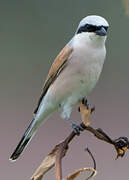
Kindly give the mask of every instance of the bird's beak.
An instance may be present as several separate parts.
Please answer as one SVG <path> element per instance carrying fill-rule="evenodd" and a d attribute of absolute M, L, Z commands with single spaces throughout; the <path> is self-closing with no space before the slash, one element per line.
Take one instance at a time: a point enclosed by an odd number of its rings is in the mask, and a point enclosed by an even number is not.
<path fill-rule="evenodd" d="M 107 34 L 107 32 L 104 27 L 101 27 L 101 29 L 96 31 L 95 30 L 96 35 L 102 36 L 106 36 Z"/>

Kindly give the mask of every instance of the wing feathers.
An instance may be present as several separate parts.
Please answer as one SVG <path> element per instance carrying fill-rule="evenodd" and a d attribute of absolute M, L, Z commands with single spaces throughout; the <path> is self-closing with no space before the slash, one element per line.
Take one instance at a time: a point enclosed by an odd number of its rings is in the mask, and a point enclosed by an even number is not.
<path fill-rule="evenodd" d="M 74 49 L 68 46 L 65 46 L 58 55 L 54 61 L 49 71 L 48 75 L 46 79 L 43 87 L 43 91 L 38 102 L 38 104 L 34 112 L 36 114 L 41 102 L 47 91 L 50 86 L 59 75 L 64 68 L 65 68 L 67 64 L 68 58 L 72 52 L 73 50 Z"/>

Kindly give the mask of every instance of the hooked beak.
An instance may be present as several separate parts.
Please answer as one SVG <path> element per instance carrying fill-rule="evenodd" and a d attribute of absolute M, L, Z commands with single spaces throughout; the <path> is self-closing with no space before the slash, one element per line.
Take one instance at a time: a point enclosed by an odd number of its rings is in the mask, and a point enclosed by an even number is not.
<path fill-rule="evenodd" d="M 95 30 L 96 35 L 102 36 L 106 36 L 107 34 L 107 32 L 104 27 L 100 27 L 102 28 L 100 29 L 96 31 Z"/>

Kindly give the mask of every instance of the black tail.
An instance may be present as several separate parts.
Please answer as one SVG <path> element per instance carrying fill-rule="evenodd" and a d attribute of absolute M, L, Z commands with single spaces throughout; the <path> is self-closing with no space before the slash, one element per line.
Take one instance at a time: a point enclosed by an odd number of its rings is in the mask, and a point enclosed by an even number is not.
<path fill-rule="evenodd" d="M 15 150 L 11 156 L 10 159 L 11 161 L 15 161 L 20 155 L 30 141 L 34 135 L 36 131 L 37 127 L 36 129 L 36 122 L 33 120 L 25 132 L 23 136 L 20 141 Z"/>

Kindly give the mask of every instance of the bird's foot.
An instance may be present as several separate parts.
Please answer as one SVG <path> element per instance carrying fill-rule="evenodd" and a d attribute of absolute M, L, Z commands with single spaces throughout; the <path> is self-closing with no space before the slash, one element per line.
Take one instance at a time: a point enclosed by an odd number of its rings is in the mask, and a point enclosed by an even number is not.
<path fill-rule="evenodd" d="M 84 130 L 82 126 L 78 125 L 77 125 L 74 123 L 72 123 L 72 127 L 74 131 L 77 135 L 80 135 L 80 131 L 83 131 Z"/>

